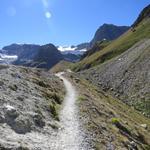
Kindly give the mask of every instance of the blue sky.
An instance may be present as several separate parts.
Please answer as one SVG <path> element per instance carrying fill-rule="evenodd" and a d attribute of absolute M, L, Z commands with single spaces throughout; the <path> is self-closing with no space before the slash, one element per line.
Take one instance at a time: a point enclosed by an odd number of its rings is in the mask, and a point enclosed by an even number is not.
<path fill-rule="evenodd" d="M 118 25 L 131 25 L 137 17 L 140 12 L 145 6 L 149 4 L 149 0 L 95 0 L 0 0 L 0 34 L 0 47 L 13 43 L 28 43 L 41 44 L 52 43 L 56 45 L 75 45 L 84 42 L 90 41 L 98 27 L 104 23 L 110 23 Z"/>

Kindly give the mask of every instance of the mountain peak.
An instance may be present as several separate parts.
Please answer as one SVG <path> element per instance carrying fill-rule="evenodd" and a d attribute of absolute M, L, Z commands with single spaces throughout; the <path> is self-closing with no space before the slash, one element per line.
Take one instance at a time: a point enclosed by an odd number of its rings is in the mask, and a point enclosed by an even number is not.
<path fill-rule="evenodd" d="M 104 23 L 104 24 L 99 27 L 99 28 L 106 27 L 128 27 L 130 26 L 125 26 L 123 25 L 124 26 L 119 25 L 121 26 L 109 23 Z"/>
<path fill-rule="evenodd" d="M 110 26 L 116 26 L 113 24 L 105 23 L 101 26 L 99 27 L 104 27 L 107 26 L 105 27 Z"/>
<path fill-rule="evenodd" d="M 132 26 L 133 27 L 137 26 L 137 25 L 145 19 L 150 18 L 150 3 L 148 6 L 144 8 L 140 14 L 137 19 Z"/>
<path fill-rule="evenodd" d="M 90 45 L 92 46 L 98 41 L 102 41 L 104 39 L 109 40 L 113 40 L 117 38 L 125 32 L 131 27 L 127 26 L 118 26 L 111 24 L 104 23 L 102 26 L 100 26 L 96 32 L 94 37 L 93 40 L 92 40 Z"/>

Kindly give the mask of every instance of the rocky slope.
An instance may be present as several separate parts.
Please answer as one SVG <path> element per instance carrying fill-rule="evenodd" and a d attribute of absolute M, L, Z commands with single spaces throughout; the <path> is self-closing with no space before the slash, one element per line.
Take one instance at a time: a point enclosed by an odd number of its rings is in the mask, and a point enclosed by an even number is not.
<path fill-rule="evenodd" d="M 34 149 L 49 150 L 53 149 L 59 143 L 57 137 L 58 130 L 60 126 L 59 117 L 58 113 L 61 106 L 64 94 L 64 87 L 61 80 L 48 72 L 42 70 L 20 67 L 0 65 L 0 104 L 1 102 L 0 111 L 0 149 L 5 150 L 30 150 Z M 76 104 L 79 106 L 80 112 L 79 121 L 83 123 L 84 132 L 87 136 L 86 137 L 87 141 L 91 148 L 89 150 L 93 149 L 97 150 L 106 149 L 121 149 L 125 150 L 132 149 L 136 149 L 140 150 L 149 149 L 150 145 L 150 121 L 134 110 L 118 100 L 94 86 L 76 74 L 69 72 L 64 76 L 74 85 L 77 90 L 78 95 Z"/>
<path fill-rule="evenodd" d="M 53 139 L 52 137 L 56 135 L 59 121 L 58 112 L 63 99 L 64 93 L 63 83 L 57 78 L 53 75 L 50 75 L 49 73 L 42 70 L 32 69 L 22 67 L 8 66 L 4 65 L 0 65 L 0 149 L 5 150 L 17 150 L 40 149 L 49 150 L 51 145 L 50 145 Z"/>
<path fill-rule="evenodd" d="M 150 119 L 145 118 L 145 117 L 132 108 L 126 105 L 120 101 L 116 98 L 114 98 L 100 88 L 95 87 L 86 80 L 85 80 L 76 74 L 70 72 L 67 76 L 70 80 L 75 86 L 79 93 L 78 104 L 80 111 L 81 116 L 80 118 L 83 123 L 84 120 L 84 125 L 87 130 L 87 133 L 91 135 L 92 139 L 93 147 L 94 150 L 129 150 L 148 150 L 150 147 Z"/>
<path fill-rule="evenodd" d="M 101 88 L 105 91 L 109 92 L 114 96 L 120 99 L 124 102 L 130 105 L 135 107 L 137 109 L 142 111 L 145 115 L 150 117 L 150 110 L 149 112 L 150 104 L 150 88 L 149 90 L 150 84 L 150 53 L 150 39 L 146 39 L 139 42 L 132 47 L 130 49 L 114 59 L 111 60 L 107 62 L 102 65 L 90 69 L 86 71 L 81 72 L 82 75 Z"/>

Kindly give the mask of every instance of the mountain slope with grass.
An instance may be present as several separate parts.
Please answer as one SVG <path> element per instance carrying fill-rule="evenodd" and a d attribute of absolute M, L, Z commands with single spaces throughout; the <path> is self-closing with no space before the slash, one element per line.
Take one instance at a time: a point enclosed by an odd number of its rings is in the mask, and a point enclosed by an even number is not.
<path fill-rule="evenodd" d="M 143 21 L 138 24 L 139 25 L 131 29 L 120 37 L 114 41 L 106 47 L 103 49 L 95 53 L 89 57 L 85 57 L 84 59 L 77 63 L 73 66 L 73 70 L 78 71 L 90 68 L 91 67 L 101 64 L 121 54 L 130 48 L 135 44 L 141 40 L 146 38 L 150 38 L 150 19 L 146 17 Z"/>
<path fill-rule="evenodd" d="M 83 60 L 85 58 L 90 56 L 96 52 L 102 50 L 103 49 L 111 43 L 111 41 L 105 40 L 101 40 L 103 41 L 96 42 L 93 46 L 93 47 L 88 50 L 81 56 L 81 60 Z"/>
<path fill-rule="evenodd" d="M 70 69 L 70 67 L 73 63 L 72 62 L 68 62 L 68 61 L 63 60 L 61 61 L 55 65 L 49 70 L 51 74 L 52 73 L 56 73 L 66 71 L 69 67 Z"/>

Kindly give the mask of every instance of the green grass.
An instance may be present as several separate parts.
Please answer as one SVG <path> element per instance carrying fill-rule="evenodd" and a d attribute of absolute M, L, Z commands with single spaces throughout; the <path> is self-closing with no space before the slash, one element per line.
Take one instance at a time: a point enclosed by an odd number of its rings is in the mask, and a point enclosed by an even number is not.
<path fill-rule="evenodd" d="M 150 150 L 150 146 L 148 145 L 147 144 L 144 148 L 146 149 L 144 150 Z"/>
<path fill-rule="evenodd" d="M 118 124 L 120 121 L 120 119 L 118 118 L 112 118 L 111 121 L 113 124 Z"/>
<path fill-rule="evenodd" d="M 108 95 L 102 91 L 100 91 L 93 85 L 86 80 L 81 80 L 82 88 L 84 89 L 88 89 L 88 97 L 87 101 L 82 101 L 81 105 L 81 109 L 80 109 L 83 115 L 88 113 L 92 119 L 91 123 L 85 126 L 87 130 L 97 130 L 94 128 L 96 123 L 98 125 L 104 122 L 106 123 L 106 127 L 109 131 L 110 133 L 112 132 L 119 140 L 119 142 L 126 141 L 129 137 L 129 140 L 131 136 L 133 139 L 137 139 L 142 143 L 142 147 L 145 146 L 145 150 L 149 148 L 149 142 L 147 141 L 150 141 L 149 130 L 149 128 L 148 131 L 142 130 L 144 129 L 139 126 L 142 124 L 147 124 L 148 128 L 150 126 L 150 119 L 149 119 L 145 117 L 137 111 L 129 106 L 118 100 L 113 98 L 111 95 Z M 92 98 L 92 102 L 93 106 L 97 107 L 97 109 L 109 113 L 108 118 L 104 115 L 98 116 L 100 115 L 95 115 L 93 114 L 96 112 L 90 111 L 90 105 L 89 107 L 85 106 L 85 104 L 90 102 L 91 100 Z M 105 143 L 99 142 L 94 144 L 96 144 L 95 150 L 96 149 L 101 149 L 101 147 L 106 144 Z M 98 107 L 102 105 L 104 107 Z"/>
<path fill-rule="evenodd" d="M 78 97 L 78 103 L 88 100 L 87 99 L 85 96 L 81 95 Z"/>
<path fill-rule="evenodd" d="M 144 112 L 144 115 L 148 117 L 150 117 L 150 100 L 143 100 L 135 104 L 135 108 L 139 111 Z"/>
<path fill-rule="evenodd" d="M 148 19 L 143 22 L 136 27 L 134 32 L 130 30 L 124 34 L 116 40 L 114 41 L 106 47 L 100 51 L 99 51 L 88 57 L 87 57 L 81 61 L 73 65 L 72 68 L 74 71 L 78 71 L 82 70 L 87 69 L 96 65 L 106 62 L 106 61 L 111 59 L 119 55 L 124 52 L 130 48 L 136 43 L 141 40 L 146 38 L 150 38 L 150 19 Z"/>
<path fill-rule="evenodd" d="M 42 94 L 43 96 L 46 100 L 54 100 L 57 104 L 61 104 L 62 102 L 63 97 L 58 94 L 59 93 L 48 91 L 50 90 L 45 90 L 45 92 L 44 90 Z"/>
<path fill-rule="evenodd" d="M 59 109 L 56 104 L 50 104 L 49 107 L 50 113 L 51 111 L 52 116 L 55 120 L 59 121 L 59 114 L 58 113 Z"/>
<path fill-rule="evenodd" d="M 131 135 L 131 133 L 129 129 L 122 124 L 119 118 L 112 118 L 111 121 L 117 128 L 126 133 L 130 135 Z"/>
<path fill-rule="evenodd" d="M 82 59 L 86 58 L 84 57 L 89 57 L 90 56 L 96 52 L 101 50 L 108 46 L 111 42 L 112 41 L 108 41 L 107 40 L 103 41 L 100 41 L 96 42 L 94 46 L 82 56 Z"/>

